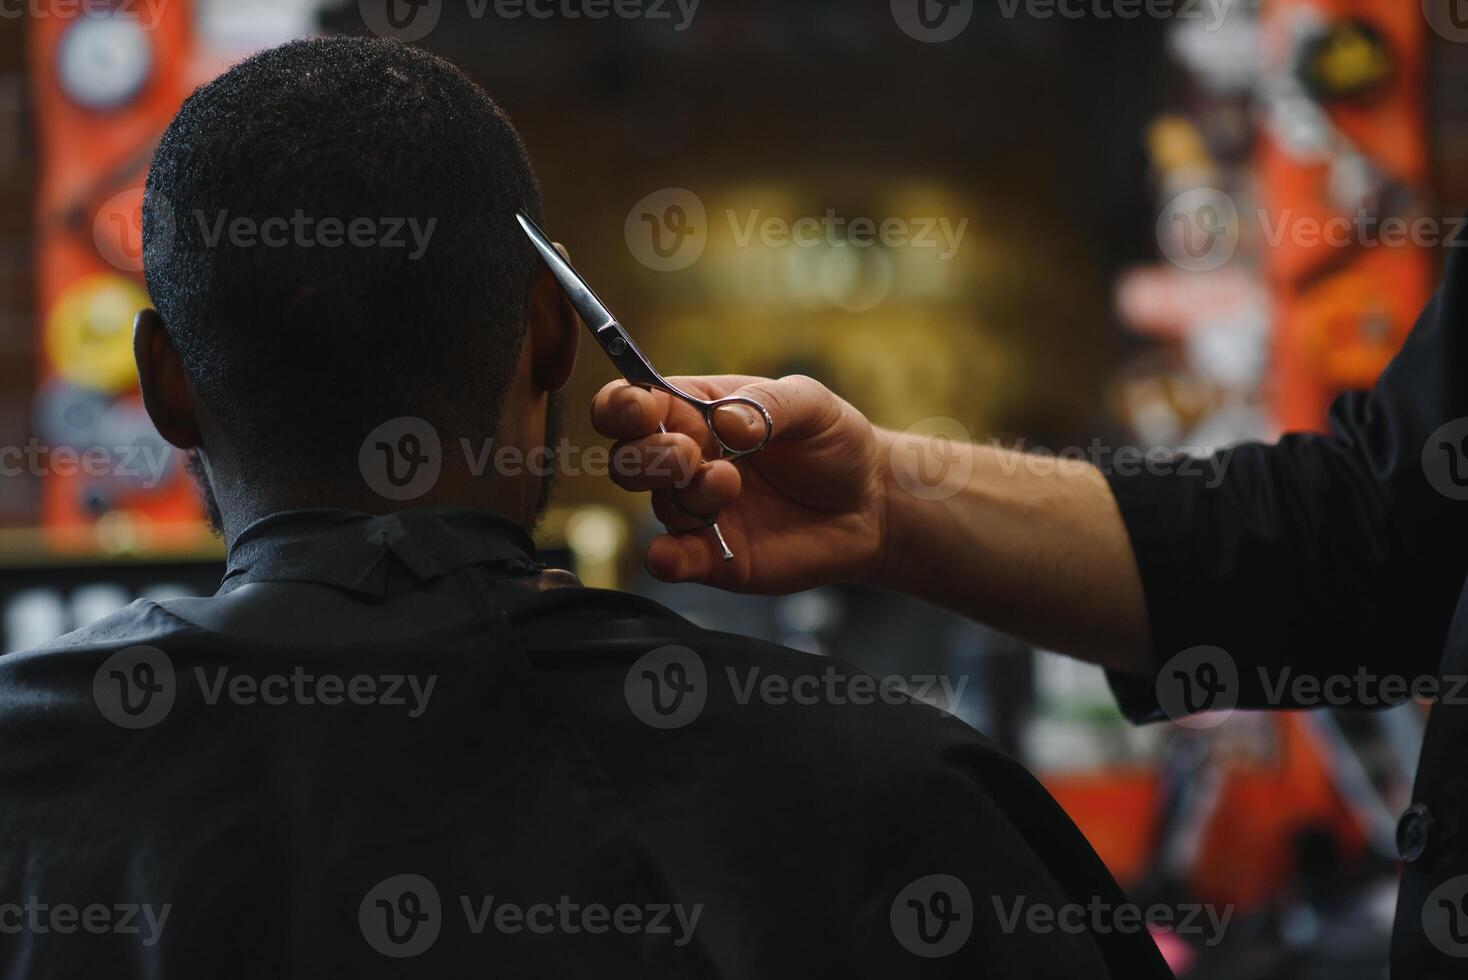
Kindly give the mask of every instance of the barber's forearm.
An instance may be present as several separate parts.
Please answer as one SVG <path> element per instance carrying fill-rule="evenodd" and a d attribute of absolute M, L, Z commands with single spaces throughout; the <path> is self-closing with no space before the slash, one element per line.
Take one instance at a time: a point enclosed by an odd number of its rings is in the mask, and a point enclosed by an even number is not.
<path fill-rule="evenodd" d="M 873 583 L 928 600 L 1034 643 L 1110 667 L 1143 674 L 1151 670 L 1150 634 L 1144 597 L 1133 551 L 1115 499 L 1100 471 L 1086 463 L 1025 455 L 991 447 L 953 443 L 941 448 L 948 458 L 945 474 L 930 448 L 920 451 L 896 433 L 881 432 L 878 439 L 888 460 L 886 558 Z"/>

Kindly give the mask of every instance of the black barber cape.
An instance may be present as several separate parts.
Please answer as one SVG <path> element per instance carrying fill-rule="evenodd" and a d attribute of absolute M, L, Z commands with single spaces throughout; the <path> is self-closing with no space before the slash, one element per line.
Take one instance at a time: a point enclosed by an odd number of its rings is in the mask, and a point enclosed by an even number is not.
<path fill-rule="evenodd" d="M 749 693 L 750 677 L 792 685 L 830 671 L 859 691 L 854 668 L 749 639 L 704 631 L 648 600 L 581 587 L 567 575 L 539 570 L 524 531 L 484 512 L 419 509 L 384 517 L 327 511 L 280 514 L 251 527 L 233 546 L 223 588 L 213 599 L 143 602 L 41 649 L 0 658 L 0 978 L 548 977 L 742 978 L 817 977 L 1149 978 L 1169 975 L 1146 933 L 1055 928 L 1067 909 L 1117 906 L 1124 899 L 1081 835 L 1030 775 L 959 721 L 918 702 L 806 703 Z"/>
<path fill-rule="evenodd" d="M 1468 266 L 1459 241 L 1451 249 L 1444 284 L 1373 391 L 1344 395 L 1332 407 L 1329 435 L 1294 435 L 1273 446 L 1247 444 L 1224 452 L 1207 464 L 1146 472 L 1134 467 L 1110 476 L 1138 557 L 1154 636 L 1157 679 L 1112 678 L 1125 709 L 1139 721 L 1198 709 L 1345 706 L 1380 708 L 1421 692 L 1434 700 L 1411 806 L 1402 816 L 1397 839 L 1404 865 L 1392 950 L 1394 979 L 1415 980 L 1468 976 L 1468 762 L 1460 753 L 1468 746 L 1468 606 L 1463 603 L 1468 561 Z"/>

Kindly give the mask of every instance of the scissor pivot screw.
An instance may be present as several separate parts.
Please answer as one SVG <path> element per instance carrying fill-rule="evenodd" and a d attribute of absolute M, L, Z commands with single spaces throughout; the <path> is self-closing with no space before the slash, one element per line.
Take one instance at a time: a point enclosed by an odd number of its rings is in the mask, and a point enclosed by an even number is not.
<path fill-rule="evenodd" d="M 609 340 L 608 345 L 608 352 L 614 356 L 619 356 L 626 352 L 627 346 L 626 341 L 620 337 L 614 337 Z"/>

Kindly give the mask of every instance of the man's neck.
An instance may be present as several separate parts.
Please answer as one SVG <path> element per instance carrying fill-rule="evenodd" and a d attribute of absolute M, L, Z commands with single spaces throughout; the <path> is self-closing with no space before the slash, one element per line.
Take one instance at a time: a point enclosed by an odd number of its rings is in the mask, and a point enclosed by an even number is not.
<path fill-rule="evenodd" d="M 275 487 L 263 490 L 242 489 L 233 494 L 223 493 L 217 482 L 215 494 L 223 520 L 222 533 L 230 547 L 245 529 L 262 519 L 283 512 L 313 509 L 335 509 L 379 515 L 420 508 L 465 508 L 489 511 L 527 528 L 533 525 L 535 516 L 533 504 L 527 507 L 522 489 L 512 484 L 495 485 L 479 479 L 469 486 L 442 483 L 412 500 L 393 501 L 367 489 L 346 491 L 342 486 L 325 490 L 316 486 Z"/>

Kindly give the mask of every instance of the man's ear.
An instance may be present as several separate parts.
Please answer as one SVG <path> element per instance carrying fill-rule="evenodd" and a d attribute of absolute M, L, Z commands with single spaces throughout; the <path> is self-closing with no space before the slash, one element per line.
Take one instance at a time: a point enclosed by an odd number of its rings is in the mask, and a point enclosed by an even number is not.
<path fill-rule="evenodd" d="M 142 310 L 135 319 L 133 349 L 145 409 L 159 433 L 173 446 L 185 450 L 199 447 L 202 443 L 199 424 L 189 394 L 188 382 L 177 353 L 160 315 L 152 308 Z"/>
<path fill-rule="evenodd" d="M 532 379 L 538 389 L 547 392 L 560 390 L 567 384 L 575 364 L 580 336 L 579 318 L 546 266 L 540 262 L 531 291 L 528 314 L 527 342 L 530 346 Z M 569 259 L 565 249 L 557 243 L 556 248 Z"/>

